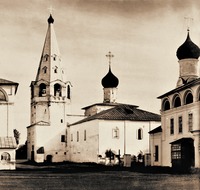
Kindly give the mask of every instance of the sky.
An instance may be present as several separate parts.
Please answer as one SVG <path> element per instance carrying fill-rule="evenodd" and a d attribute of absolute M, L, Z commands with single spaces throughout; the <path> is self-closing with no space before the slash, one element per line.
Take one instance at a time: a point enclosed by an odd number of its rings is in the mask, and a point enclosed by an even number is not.
<path fill-rule="evenodd" d="M 187 27 L 190 26 L 190 36 L 193 42 L 199 45 L 200 39 L 200 0 L 88 0 L 18 0 L 12 1 L 0 0 L 0 78 L 20 83 L 16 96 L 15 107 L 15 114 L 16 128 L 21 134 L 21 143 L 24 143 L 26 139 L 26 127 L 30 125 L 30 85 L 31 81 L 35 80 L 44 42 L 48 24 L 47 21 L 50 13 L 48 8 L 53 7 L 54 27 L 66 75 L 66 79 L 72 83 L 72 104 L 71 108 L 72 114 L 83 114 L 82 108 L 91 104 L 103 102 L 103 88 L 101 84 L 101 79 L 108 73 L 108 58 L 105 56 L 110 50 L 114 56 L 111 66 L 112 71 L 119 80 L 117 102 L 137 105 L 141 109 L 160 114 L 160 101 L 157 97 L 175 88 L 179 75 L 179 66 L 176 51 L 179 46 L 185 41 L 187 33 Z"/>

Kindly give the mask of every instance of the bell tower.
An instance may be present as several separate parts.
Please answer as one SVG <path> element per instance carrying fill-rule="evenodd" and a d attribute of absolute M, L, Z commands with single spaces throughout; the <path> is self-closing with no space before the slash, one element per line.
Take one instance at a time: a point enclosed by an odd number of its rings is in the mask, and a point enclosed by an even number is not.
<path fill-rule="evenodd" d="M 33 160 L 37 162 L 42 162 L 46 161 L 53 162 L 61 162 L 65 160 L 65 156 L 66 154 L 65 150 L 66 128 L 66 113 L 70 105 L 71 99 L 70 91 L 71 86 L 70 82 L 65 82 L 64 76 L 65 76 L 64 70 L 62 66 L 60 52 L 58 46 L 54 29 L 53 25 L 54 21 L 51 13 L 47 21 L 48 21 L 48 27 L 40 61 L 35 81 L 32 81 L 30 86 L 31 88 L 31 125 L 27 129 L 28 135 L 28 159 Z"/>

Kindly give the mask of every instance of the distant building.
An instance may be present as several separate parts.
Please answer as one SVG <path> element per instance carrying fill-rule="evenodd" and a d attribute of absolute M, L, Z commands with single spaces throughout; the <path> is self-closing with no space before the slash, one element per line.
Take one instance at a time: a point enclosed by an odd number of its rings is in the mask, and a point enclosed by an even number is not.
<path fill-rule="evenodd" d="M 198 60 L 200 53 L 199 47 L 192 42 L 188 30 L 188 34 L 186 40 L 178 49 L 176 54 L 179 60 L 179 76 L 176 88 L 158 97 L 161 101 L 161 127 L 150 131 L 151 141 L 151 165 L 156 166 L 171 166 L 177 168 L 183 168 L 187 169 L 193 167 L 200 168 L 200 82 L 199 73 Z"/>
<path fill-rule="evenodd" d="M 126 104 L 121 104 L 116 102 L 117 96 L 117 87 L 119 82 L 117 77 L 111 72 L 111 65 L 109 65 L 109 70 L 106 76 L 102 80 L 104 95 L 103 103 L 97 103 L 84 108 L 86 118 L 74 123 L 70 125 L 67 132 L 68 136 L 68 140 L 67 147 L 69 154 L 68 160 L 75 162 L 89 162 L 110 164 L 108 163 L 117 164 L 119 161 L 119 156 L 122 157 L 128 155 L 137 158 L 139 154 L 142 156 L 150 152 L 149 136 L 148 132 L 160 125 L 160 115 L 138 109 L 138 106 Z M 112 56 L 110 52 L 107 56 Z"/>
<path fill-rule="evenodd" d="M 15 150 L 17 147 L 16 140 L 15 140 L 13 131 L 14 129 L 14 101 L 15 95 L 17 91 L 18 85 L 18 83 L 17 83 L 3 79 L 0 79 L 0 117 L 1 115 L 0 124 L 1 128 L 0 137 L 0 170 L 14 170 L 15 168 L 15 161 L 16 163 L 15 156 Z"/>
<path fill-rule="evenodd" d="M 45 40 L 40 62 L 37 73 L 35 81 L 32 81 L 30 86 L 31 88 L 31 125 L 27 127 L 27 149 L 28 159 L 37 162 L 61 162 L 66 160 L 66 127 L 67 123 L 66 116 L 68 112 L 71 100 L 71 86 L 70 82 L 66 82 L 64 78 L 64 72 L 61 61 L 61 56 L 58 47 L 53 25 L 54 20 L 51 14 L 48 20 L 48 28 Z"/>

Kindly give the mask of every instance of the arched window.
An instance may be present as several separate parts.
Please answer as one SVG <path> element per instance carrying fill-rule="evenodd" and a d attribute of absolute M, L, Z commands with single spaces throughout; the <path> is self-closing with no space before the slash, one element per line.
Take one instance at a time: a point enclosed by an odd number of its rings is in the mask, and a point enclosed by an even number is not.
<path fill-rule="evenodd" d="M 62 93 L 61 88 L 62 90 L 60 83 L 59 85 L 58 83 L 54 85 L 54 96 L 62 96 Z"/>
<path fill-rule="evenodd" d="M 47 66 L 43 67 L 43 73 L 46 74 L 47 72 L 47 67 L 45 67 Z"/>
<path fill-rule="evenodd" d="M 6 97 L 4 93 L 0 90 L 0 101 L 6 101 Z"/>
<path fill-rule="evenodd" d="M 67 98 L 70 99 L 71 97 L 71 92 L 70 85 L 68 85 L 67 88 Z"/>
<path fill-rule="evenodd" d="M 6 152 L 3 152 L 1 155 L 1 160 L 2 162 L 6 162 L 10 161 L 10 154 Z"/>
<path fill-rule="evenodd" d="M 46 96 L 46 85 L 43 83 L 41 83 L 39 87 L 39 96 L 42 97 L 42 96 Z"/>
<path fill-rule="evenodd" d="M 140 140 L 142 139 L 142 134 L 143 136 L 142 131 L 142 129 L 140 129 L 142 128 L 138 129 L 137 134 L 137 139 Z"/>
<path fill-rule="evenodd" d="M 58 71 L 58 67 L 56 65 L 54 68 L 54 73 L 57 73 Z"/>
<path fill-rule="evenodd" d="M 192 93 L 189 92 L 186 96 L 185 100 L 185 104 L 188 104 L 193 103 L 193 97 Z"/>
<path fill-rule="evenodd" d="M 174 108 L 181 106 L 181 101 L 179 96 L 177 96 L 176 98 L 175 96 L 174 103 Z"/>
<path fill-rule="evenodd" d="M 55 54 L 52 56 L 54 61 L 56 61 L 57 54 L 56 56 Z"/>
<path fill-rule="evenodd" d="M 49 61 L 48 60 L 49 55 L 47 54 L 46 53 L 43 57 L 44 62 L 45 61 Z"/>
<path fill-rule="evenodd" d="M 163 104 L 163 111 L 169 110 L 170 108 L 170 104 L 168 100 L 165 100 Z"/>

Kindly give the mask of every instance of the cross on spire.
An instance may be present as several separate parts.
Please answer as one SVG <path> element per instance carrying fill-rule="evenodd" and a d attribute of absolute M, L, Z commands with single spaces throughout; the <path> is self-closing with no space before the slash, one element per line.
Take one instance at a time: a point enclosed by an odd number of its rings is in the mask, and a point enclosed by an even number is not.
<path fill-rule="evenodd" d="M 184 17 L 186 24 L 188 32 L 190 28 L 190 26 L 191 26 L 193 22 L 193 18 L 191 17 Z"/>
<path fill-rule="evenodd" d="M 108 57 L 109 61 L 109 67 L 111 64 L 111 59 L 115 56 L 109 51 L 107 55 L 105 56 Z"/>
<path fill-rule="evenodd" d="M 50 13 L 51 15 L 55 9 L 54 9 L 51 5 L 48 9 Z"/>

